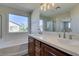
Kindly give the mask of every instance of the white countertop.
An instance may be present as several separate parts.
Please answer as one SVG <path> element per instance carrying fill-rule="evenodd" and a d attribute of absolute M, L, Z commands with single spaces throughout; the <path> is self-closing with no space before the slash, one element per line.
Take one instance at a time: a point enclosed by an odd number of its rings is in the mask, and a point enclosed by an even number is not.
<path fill-rule="evenodd" d="M 68 45 L 64 44 L 60 42 L 59 41 L 57 37 L 53 37 L 52 35 L 49 35 L 45 34 L 47 35 L 40 34 L 42 35 L 38 34 L 29 34 L 29 36 L 31 36 L 42 42 L 43 42 L 47 44 L 60 50 L 67 53 L 75 56 L 79 56 L 79 46 L 77 45 L 78 46 Z"/>

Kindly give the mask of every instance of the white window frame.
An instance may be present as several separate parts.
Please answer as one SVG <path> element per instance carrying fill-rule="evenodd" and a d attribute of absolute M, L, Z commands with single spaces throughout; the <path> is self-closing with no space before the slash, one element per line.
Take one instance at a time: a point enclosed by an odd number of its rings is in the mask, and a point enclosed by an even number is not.
<path fill-rule="evenodd" d="M 8 33 L 28 33 L 29 32 L 29 28 L 27 32 L 9 32 L 9 14 L 17 15 L 21 16 L 28 17 L 28 29 L 29 27 L 29 16 L 21 15 L 12 13 L 8 13 Z"/>

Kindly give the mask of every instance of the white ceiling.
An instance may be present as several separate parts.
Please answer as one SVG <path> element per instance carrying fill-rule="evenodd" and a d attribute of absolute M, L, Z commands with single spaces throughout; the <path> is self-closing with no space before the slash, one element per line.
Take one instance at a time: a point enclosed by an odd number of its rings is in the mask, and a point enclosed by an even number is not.
<path fill-rule="evenodd" d="M 1 5 L 9 7 L 14 8 L 25 11 L 30 12 L 31 12 L 35 9 L 40 7 L 40 3 L 3 3 L 1 4 L 0 5 Z M 58 6 L 60 6 L 60 9 L 51 8 L 51 9 L 45 12 L 43 10 L 41 13 L 46 16 L 56 15 L 54 14 L 56 14 L 65 12 L 70 10 L 73 6 L 77 4 L 78 3 L 57 3 Z"/>
<path fill-rule="evenodd" d="M 0 4 L 0 5 L 8 7 L 14 8 L 25 11 L 30 12 L 31 12 L 36 8 L 38 8 L 40 4 L 38 3 L 4 3 Z"/>

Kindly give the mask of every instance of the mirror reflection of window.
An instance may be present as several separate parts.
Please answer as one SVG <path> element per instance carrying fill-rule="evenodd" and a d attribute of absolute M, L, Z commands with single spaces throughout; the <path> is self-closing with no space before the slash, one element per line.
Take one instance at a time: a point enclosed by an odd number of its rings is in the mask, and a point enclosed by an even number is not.
<path fill-rule="evenodd" d="M 71 28 L 71 23 L 68 21 L 64 21 L 63 24 L 63 31 L 68 32 L 70 32 Z"/>
<path fill-rule="evenodd" d="M 42 33 L 43 29 L 43 20 L 40 20 L 39 23 L 40 30 Z"/>
<path fill-rule="evenodd" d="M 53 22 L 51 21 L 47 21 L 47 30 L 49 31 L 53 31 Z"/>

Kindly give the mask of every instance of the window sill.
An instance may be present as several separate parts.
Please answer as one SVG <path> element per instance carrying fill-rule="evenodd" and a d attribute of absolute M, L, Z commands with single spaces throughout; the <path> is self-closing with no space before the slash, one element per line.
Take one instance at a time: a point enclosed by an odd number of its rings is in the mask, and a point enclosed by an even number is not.
<path fill-rule="evenodd" d="M 15 34 L 25 34 L 29 32 L 7 32 L 12 34 L 14 33 Z"/>

